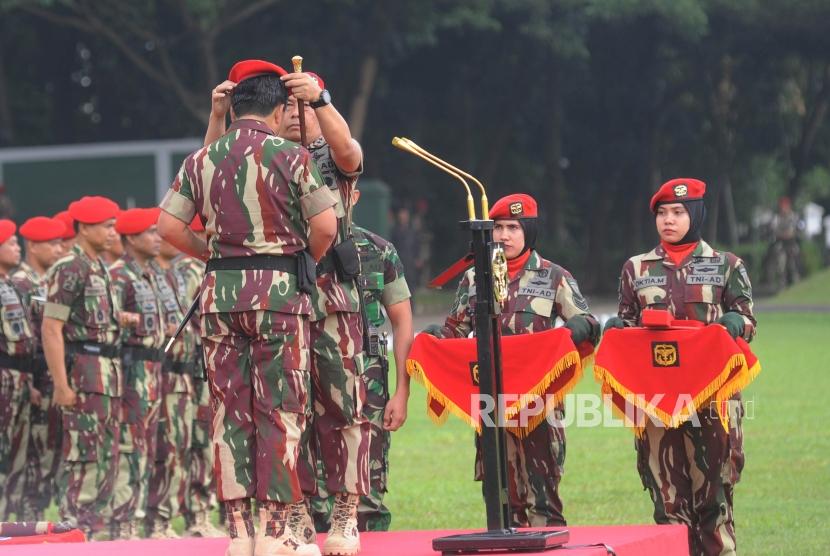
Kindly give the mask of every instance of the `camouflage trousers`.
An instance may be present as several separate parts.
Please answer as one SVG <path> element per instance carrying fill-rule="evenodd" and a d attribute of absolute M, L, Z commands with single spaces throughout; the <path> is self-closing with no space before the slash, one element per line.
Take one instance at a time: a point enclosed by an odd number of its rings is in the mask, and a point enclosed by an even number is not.
<path fill-rule="evenodd" d="M 191 521 L 194 515 L 211 509 L 211 495 L 215 489 L 213 472 L 214 460 L 211 441 L 211 423 L 210 392 L 207 382 L 198 379 L 194 380 L 193 396 L 194 418 L 192 422 L 190 447 L 187 459 L 189 463 L 188 472 L 188 487 L 185 499 L 185 517 Z"/>
<path fill-rule="evenodd" d="M 370 424 L 364 413 L 366 386 L 361 377 L 363 366 L 361 317 L 359 313 L 337 312 L 311 323 L 312 361 L 311 367 L 312 395 L 306 410 L 311 420 L 309 426 L 300 443 L 301 454 L 300 479 L 306 497 L 312 497 L 317 491 L 316 479 L 318 462 L 322 462 L 326 493 L 335 494 L 347 492 L 354 494 L 367 495 L 369 491 L 369 458 Z"/>
<path fill-rule="evenodd" d="M 302 496 L 297 471 L 300 438 L 305 425 L 304 409 L 307 403 L 309 383 L 308 354 L 309 333 L 307 316 L 257 310 L 231 313 L 208 313 L 201 316 L 204 356 L 210 386 L 213 415 L 212 440 L 216 457 L 215 468 L 219 501 L 252 498 L 288 503 L 300 500 Z"/>
<path fill-rule="evenodd" d="M 161 403 L 159 396 L 161 379 L 161 366 L 159 362 L 137 361 L 129 365 L 124 365 L 125 385 L 122 400 L 122 419 L 120 424 L 121 434 L 119 447 L 120 459 L 113 495 L 112 510 L 112 521 L 117 522 L 125 522 L 144 518 L 146 514 L 150 474 L 156 456 L 158 431 Z"/>
<path fill-rule="evenodd" d="M 567 524 L 563 514 L 563 504 L 558 491 L 558 487 L 564 470 L 565 453 L 565 431 L 561 423 L 565 412 L 561 409 L 555 409 L 550 417 L 557 419 L 552 423 L 548 420 L 543 421 L 525 437 L 520 438 L 508 432 L 505 433 L 506 447 L 508 494 L 511 513 L 511 525 L 515 527 L 530 527 L 563 526 Z M 482 480 L 484 475 L 481 439 L 476 435 L 475 480 Z"/>
<path fill-rule="evenodd" d="M 387 531 L 391 523 L 391 512 L 383 503 L 383 498 L 387 490 L 388 459 L 391 440 L 391 433 L 383 428 L 384 411 L 389 398 L 387 369 L 381 364 L 380 358 L 367 356 L 365 369 L 362 377 L 366 386 L 367 397 L 364 407 L 364 415 L 369 420 L 371 433 L 369 453 L 369 472 L 370 486 L 368 494 L 360 497 L 358 508 L 358 530 L 363 531 Z M 320 532 L 329 531 L 330 519 L 335 497 L 327 494 L 322 466 L 319 462 L 317 480 L 318 494 L 311 499 L 311 508 L 316 530 Z"/>
<path fill-rule="evenodd" d="M 31 426 L 25 476 L 25 492 L 22 506 L 23 518 L 27 521 L 38 521 L 43 519 L 43 514 L 57 494 L 55 481 L 60 461 L 60 453 L 62 433 L 61 428 L 61 410 L 52 404 L 52 394 L 44 389 L 40 391 L 42 396 L 40 405 L 31 407 Z"/>
<path fill-rule="evenodd" d="M 178 515 L 184 507 L 188 481 L 189 462 L 187 460 L 191 443 L 191 430 L 194 408 L 191 395 L 190 376 L 177 376 L 177 387 L 166 389 L 162 400 L 155 463 L 150 476 L 147 514 L 149 518 L 158 517 L 169 520 Z"/>
<path fill-rule="evenodd" d="M 686 524 L 689 532 L 689 548 L 691 556 L 704 555 L 727 555 L 736 553 L 736 542 L 733 518 L 733 486 L 738 482 L 744 463 L 741 422 L 743 415 L 743 407 L 740 398 L 729 401 L 730 416 L 729 431 L 725 431 L 714 408 L 698 412 L 699 428 L 690 420 L 674 430 L 647 423 L 642 439 L 636 439 L 637 466 L 644 488 L 649 490 L 654 506 L 654 521 L 659 524 Z"/>
<path fill-rule="evenodd" d="M 12 512 L 19 513 L 24 490 L 25 472 L 30 433 L 30 404 L 29 375 L 15 370 L 0 369 L 0 521 L 8 521 Z"/>
<path fill-rule="evenodd" d="M 62 448 L 61 463 L 57 478 L 60 518 L 64 520 L 74 518 L 82 530 L 89 532 L 96 530 L 101 522 L 101 516 L 106 514 L 111 508 L 114 486 L 119 463 L 119 452 L 121 405 L 121 398 L 94 393 L 77 392 L 77 403 L 72 407 L 62 409 Z"/>

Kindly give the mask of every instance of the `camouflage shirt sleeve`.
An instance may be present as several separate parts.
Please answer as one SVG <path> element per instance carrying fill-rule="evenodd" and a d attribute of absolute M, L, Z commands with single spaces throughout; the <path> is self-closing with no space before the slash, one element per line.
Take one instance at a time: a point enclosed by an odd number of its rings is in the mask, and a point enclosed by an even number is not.
<path fill-rule="evenodd" d="M 404 268 L 396 250 L 392 244 L 388 243 L 385 247 L 382 256 L 384 271 L 384 285 L 381 297 L 381 303 L 385 306 L 390 306 L 409 299 L 411 295 L 407 282 L 404 275 Z"/>
<path fill-rule="evenodd" d="M 66 322 L 69 318 L 73 304 L 82 296 L 86 279 L 78 265 L 70 261 L 59 263 L 49 271 L 47 301 L 44 311 L 44 316 Z"/>
<path fill-rule="evenodd" d="M 170 189 L 165 196 L 159 206 L 164 210 L 173 216 L 189 224 L 196 213 L 192 184 L 187 170 L 187 166 L 192 157 L 192 155 L 185 159 L 181 166 L 177 175 Z"/>
<path fill-rule="evenodd" d="M 723 294 L 722 300 L 724 312 L 734 312 L 740 315 L 744 321 L 744 332 L 743 336 L 746 341 L 751 341 L 755 335 L 757 323 L 753 313 L 752 286 L 743 261 L 730 253 L 729 255 L 730 271 Z"/>
<path fill-rule="evenodd" d="M 624 264 L 620 277 L 618 289 L 619 297 L 619 301 L 618 316 L 625 322 L 626 326 L 638 326 L 640 311 L 639 301 L 634 288 L 634 272 L 633 261 L 629 260 Z"/>
<path fill-rule="evenodd" d="M 446 319 L 442 331 L 444 337 L 464 338 L 468 337 L 473 328 L 472 317 L 472 311 L 470 303 L 470 289 L 473 284 L 473 271 L 471 270 L 465 273 L 459 284 L 454 304 L 449 315 Z"/>
<path fill-rule="evenodd" d="M 561 280 L 556 289 L 555 301 L 557 313 L 566 322 L 574 316 L 584 316 L 591 326 L 590 340 L 595 345 L 598 343 L 600 335 L 600 326 L 598 320 L 591 314 L 586 298 L 582 295 L 576 280 L 569 272 L 563 269 Z"/>
<path fill-rule="evenodd" d="M 333 193 L 324 184 L 323 179 L 307 150 L 301 149 L 303 154 L 293 173 L 293 181 L 299 187 L 301 211 L 304 219 L 308 220 L 327 209 L 336 205 L 337 199 Z"/>

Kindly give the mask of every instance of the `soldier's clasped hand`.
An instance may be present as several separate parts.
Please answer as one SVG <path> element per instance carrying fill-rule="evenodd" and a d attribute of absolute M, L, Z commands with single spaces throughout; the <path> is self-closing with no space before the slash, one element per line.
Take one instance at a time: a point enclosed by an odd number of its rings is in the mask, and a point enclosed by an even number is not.
<path fill-rule="evenodd" d="M 299 100 L 310 102 L 317 101 L 320 97 L 322 90 L 315 79 L 305 73 L 289 73 L 280 78 L 288 89 L 290 94 Z"/>

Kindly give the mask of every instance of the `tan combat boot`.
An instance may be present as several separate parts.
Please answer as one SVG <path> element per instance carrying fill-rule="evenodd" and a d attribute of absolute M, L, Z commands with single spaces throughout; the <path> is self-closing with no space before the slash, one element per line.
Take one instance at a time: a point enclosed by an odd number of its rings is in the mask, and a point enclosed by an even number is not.
<path fill-rule="evenodd" d="M 148 538 L 157 540 L 164 539 L 176 539 L 180 537 L 173 528 L 169 520 L 158 516 L 156 516 L 148 520 L 147 526 Z"/>
<path fill-rule="evenodd" d="M 259 508 L 260 524 L 256 539 L 254 556 L 320 556 L 320 551 L 316 544 L 310 544 L 304 543 L 295 536 L 288 523 L 290 509 L 290 505 L 272 501 L 259 501 Z"/>
<path fill-rule="evenodd" d="M 110 528 L 110 540 L 138 540 L 142 537 L 139 536 L 137 522 L 130 520 L 131 521 L 116 522 L 112 522 Z"/>
<path fill-rule="evenodd" d="M 205 537 L 209 538 L 224 537 L 225 533 L 217 528 L 211 523 L 207 510 L 194 513 L 193 516 L 193 520 L 184 534 L 189 537 Z"/>
<path fill-rule="evenodd" d="M 360 543 L 357 525 L 357 509 L 360 495 L 347 493 L 340 493 L 336 496 L 331 519 L 331 528 L 324 543 L 322 552 L 323 556 L 355 556 L 360 550 Z"/>
<path fill-rule="evenodd" d="M 313 520 L 309 513 L 308 508 L 304 500 L 289 505 L 289 513 L 288 524 L 296 538 L 302 542 L 308 544 L 312 544 L 316 543 L 316 532 Z"/>
<path fill-rule="evenodd" d="M 226 552 L 226 556 L 254 556 L 255 540 L 255 533 L 250 499 L 236 499 L 223 502 L 223 506 L 227 517 L 228 534 L 230 538 L 230 542 Z"/>

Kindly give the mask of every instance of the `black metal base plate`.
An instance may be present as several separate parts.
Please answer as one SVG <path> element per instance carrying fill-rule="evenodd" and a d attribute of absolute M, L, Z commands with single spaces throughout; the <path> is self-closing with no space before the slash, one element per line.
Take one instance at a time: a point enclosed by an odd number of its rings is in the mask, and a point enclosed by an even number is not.
<path fill-rule="evenodd" d="M 465 554 L 511 552 L 520 552 L 543 551 L 563 545 L 569 542 L 569 533 L 567 529 L 551 531 L 533 531 L 495 530 L 464 534 L 453 535 L 433 539 L 432 546 L 433 550 L 440 551 L 444 554 Z"/>

